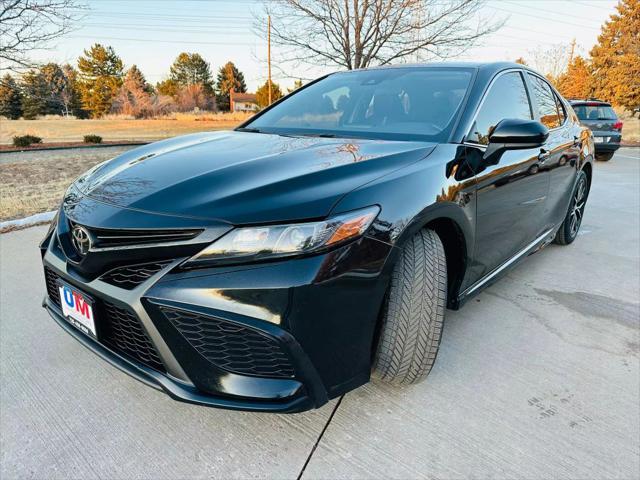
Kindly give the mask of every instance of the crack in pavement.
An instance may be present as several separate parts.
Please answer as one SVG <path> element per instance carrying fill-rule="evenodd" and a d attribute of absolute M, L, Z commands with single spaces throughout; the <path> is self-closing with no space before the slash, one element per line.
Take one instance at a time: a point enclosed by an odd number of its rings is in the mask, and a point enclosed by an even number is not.
<path fill-rule="evenodd" d="M 297 475 L 297 480 L 301 480 L 302 477 L 310 461 L 325 433 L 333 418 L 345 395 L 343 394 L 338 400 L 325 425 L 320 433 L 309 454 L 298 476 Z"/>

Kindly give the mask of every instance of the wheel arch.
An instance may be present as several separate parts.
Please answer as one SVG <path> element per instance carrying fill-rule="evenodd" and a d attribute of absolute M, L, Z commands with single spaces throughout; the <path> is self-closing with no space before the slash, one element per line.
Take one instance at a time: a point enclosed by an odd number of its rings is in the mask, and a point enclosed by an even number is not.
<path fill-rule="evenodd" d="M 587 177 L 589 191 L 591 186 L 592 182 L 593 167 L 591 162 L 585 162 L 583 166 L 582 167 L 582 171 L 584 171 Z"/>
<path fill-rule="evenodd" d="M 447 307 L 451 309 L 458 309 L 458 299 L 467 269 L 471 262 L 474 241 L 472 224 L 462 207 L 452 203 L 437 204 L 431 209 L 415 218 L 404 230 L 395 243 L 400 250 L 408 240 L 419 231 L 426 228 L 434 230 L 443 243 L 447 264 L 448 284 Z M 397 256 L 389 265 L 391 270 L 397 261 Z"/>

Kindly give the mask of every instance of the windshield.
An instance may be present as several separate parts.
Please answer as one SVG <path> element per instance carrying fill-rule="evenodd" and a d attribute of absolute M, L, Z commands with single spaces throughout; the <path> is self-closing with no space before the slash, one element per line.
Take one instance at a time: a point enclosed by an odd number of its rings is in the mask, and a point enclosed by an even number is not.
<path fill-rule="evenodd" d="M 616 120 L 617 117 L 612 107 L 605 105 L 574 105 L 573 108 L 576 114 L 580 120 Z"/>
<path fill-rule="evenodd" d="M 462 68 L 417 67 L 357 71 L 333 74 L 299 91 L 246 125 L 244 129 L 254 129 L 267 133 L 374 138 L 372 139 L 446 141 L 471 80 L 473 69 Z"/>

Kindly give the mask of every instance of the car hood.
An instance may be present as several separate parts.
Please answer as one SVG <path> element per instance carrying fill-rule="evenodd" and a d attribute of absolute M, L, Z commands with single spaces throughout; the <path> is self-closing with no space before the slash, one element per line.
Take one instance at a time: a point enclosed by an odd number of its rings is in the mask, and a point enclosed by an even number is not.
<path fill-rule="evenodd" d="M 75 186 L 84 194 L 96 200 L 117 206 L 158 213 L 224 221 L 236 224 L 320 218 L 326 216 L 341 197 L 355 188 L 427 156 L 435 148 L 431 143 L 309 137 L 296 137 L 233 131 L 195 134 L 175 138 L 140 147 L 95 167 L 77 180 Z"/>

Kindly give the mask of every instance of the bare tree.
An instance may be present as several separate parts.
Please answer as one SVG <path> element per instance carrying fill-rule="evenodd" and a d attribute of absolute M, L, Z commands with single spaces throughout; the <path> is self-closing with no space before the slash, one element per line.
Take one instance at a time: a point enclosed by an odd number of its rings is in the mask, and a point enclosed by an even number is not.
<path fill-rule="evenodd" d="M 538 47 L 528 53 L 532 58 L 533 67 L 545 75 L 548 79 L 554 83 L 558 81 L 563 72 L 565 72 L 572 58 L 573 52 L 571 44 L 555 44 L 547 48 Z"/>
<path fill-rule="evenodd" d="M 51 42 L 72 30 L 81 16 L 85 5 L 77 0 L 0 0 L 0 59 L 3 69 L 14 70 L 33 67 L 35 63 L 29 59 L 29 55 L 33 50 L 52 48 Z"/>
<path fill-rule="evenodd" d="M 441 59 L 457 56 L 475 44 L 478 40 L 500 28 L 504 22 L 480 18 L 479 12 L 486 0 L 272 0 L 266 4 L 267 13 L 272 16 L 272 42 L 280 48 L 279 57 L 287 61 L 317 65 L 328 65 L 354 69 L 410 60 Z"/>

